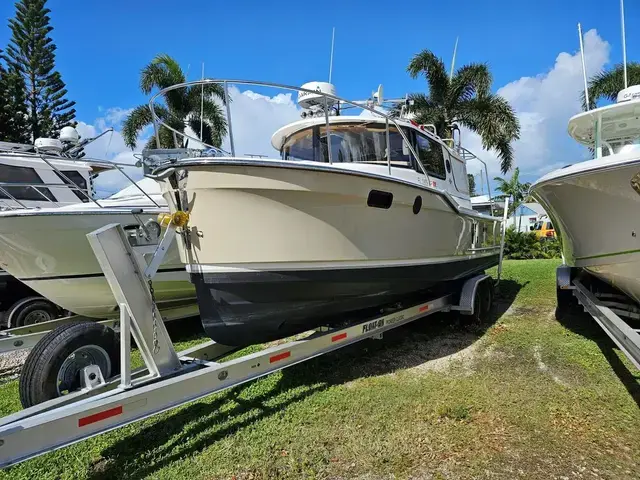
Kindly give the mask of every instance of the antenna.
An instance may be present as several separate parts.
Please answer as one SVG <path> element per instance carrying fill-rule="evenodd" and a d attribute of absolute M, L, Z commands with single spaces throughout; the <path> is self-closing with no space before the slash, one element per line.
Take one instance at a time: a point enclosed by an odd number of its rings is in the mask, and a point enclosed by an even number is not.
<path fill-rule="evenodd" d="M 329 78 L 328 82 L 331 83 L 332 75 L 333 56 L 334 52 L 335 29 L 335 27 L 334 26 L 332 32 L 331 52 L 330 59 Z"/>
<path fill-rule="evenodd" d="M 450 81 L 452 80 L 454 72 L 455 61 L 456 57 L 458 43 L 459 37 L 456 37 L 456 41 L 455 43 L 452 61 L 450 73 Z"/>
<path fill-rule="evenodd" d="M 203 121 L 204 99 L 204 82 L 202 82 L 201 89 L 201 102 L 200 123 L 200 140 L 203 141 Z M 202 80 L 204 80 L 204 61 L 202 64 Z"/>
<path fill-rule="evenodd" d="M 580 43 L 580 47 L 582 64 L 583 75 L 584 85 L 585 100 L 587 107 L 588 111 L 590 106 L 589 102 L 588 91 L 588 86 L 586 70 L 584 54 L 583 39 L 582 31 L 580 22 L 578 24 L 578 30 Z"/>
<path fill-rule="evenodd" d="M 625 29 L 624 16 L 624 4 L 623 0 L 620 0 L 621 24 L 622 41 L 623 59 L 624 81 L 624 88 L 626 89 L 628 86 L 627 72 L 626 51 Z"/>

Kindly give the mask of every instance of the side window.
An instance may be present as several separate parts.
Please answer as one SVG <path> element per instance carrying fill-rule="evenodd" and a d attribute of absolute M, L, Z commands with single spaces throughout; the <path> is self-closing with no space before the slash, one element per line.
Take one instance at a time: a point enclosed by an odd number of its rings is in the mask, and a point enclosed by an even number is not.
<path fill-rule="evenodd" d="M 390 128 L 390 132 L 389 136 L 391 153 L 391 163 L 393 167 L 412 168 L 411 156 L 407 148 L 404 144 L 403 136 L 395 128 Z M 403 133 L 409 138 L 407 130 L 403 130 Z"/>
<path fill-rule="evenodd" d="M 88 195 L 89 193 L 87 189 L 87 182 L 84 176 L 80 172 L 73 170 L 69 171 L 61 171 L 62 174 L 68 178 L 71 182 L 67 181 L 61 175 L 54 171 L 61 180 L 66 184 L 72 185 L 73 187 L 72 191 L 76 196 L 80 200 L 85 203 L 89 201 L 86 196 L 80 191 L 76 187 L 76 186 L 81 189 Z M 75 183 L 75 187 L 70 183 L 72 182 Z"/>
<path fill-rule="evenodd" d="M 420 134 L 416 133 L 416 142 L 417 152 L 423 165 L 429 174 L 441 179 L 446 179 L 446 173 L 442 147 L 439 143 Z"/>
<path fill-rule="evenodd" d="M 0 183 L 5 183 L 35 185 L 44 184 L 34 168 L 12 166 L 10 165 L 0 165 Z M 11 196 L 18 200 L 43 201 L 47 199 L 55 202 L 55 198 L 48 188 L 40 187 L 34 188 L 30 186 L 2 186 L 2 190 L 0 190 L 0 199 L 10 199 Z M 9 194 L 8 196 L 5 191 Z"/>

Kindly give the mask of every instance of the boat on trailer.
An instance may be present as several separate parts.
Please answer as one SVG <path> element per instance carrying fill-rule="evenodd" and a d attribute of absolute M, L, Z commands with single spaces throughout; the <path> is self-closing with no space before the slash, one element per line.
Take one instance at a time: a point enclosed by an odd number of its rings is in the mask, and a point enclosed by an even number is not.
<path fill-rule="evenodd" d="M 195 155 L 188 151 L 143 151 L 146 172 L 160 182 L 171 212 L 186 212 L 190 220 L 178 239 L 180 256 L 196 289 L 202 322 L 208 337 L 227 345 L 247 345 L 286 337 L 318 326 L 340 322 L 345 315 L 385 305 L 453 283 L 498 264 L 501 219 L 474 211 L 470 203 L 466 161 L 475 157 L 457 142 L 441 140 L 430 126 L 416 124 L 403 112 L 396 117 L 383 112 L 386 103 L 380 94 L 367 101 L 352 102 L 336 97 L 334 85 L 315 81 L 300 88 L 276 86 L 297 93 L 302 119 L 276 130 L 270 142 L 279 157 L 259 158 L 235 155 L 241 148 L 233 144 L 233 124 L 229 122 L 231 153 L 212 148 L 207 153 Z M 252 82 L 206 80 L 206 84 L 271 86 Z M 344 115 L 350 107 L 363 109 L 368 115 Z M 172 129 L 157 118 L 156 136 L 161 128 Z M 157 94 L 162 95 L 186 85 L 177 85 Z"/>
<path fill-rule="evenodd" d="M 492 278 L 473 267 L 454 281 L 441 282 L 438 289 L 415 288 L 412 295 L 403 295 L 401 300 L 372 310 L 342 311 L 340 324 L 323 325 L 302 338 L 277 344 L 246 355 L 229 357 L 244 340 L 227 345 L 212 340 L 177 353 L 163 323 L 150 285 L 174 243 L 178 241 L 182 252 L 187 253 L 186 242 L 206 238 L 193 229 L 191 212 L 176 210 L 157 219 L 165 231 L 150 260 L 130 243 L 129 235 L 120 224 L 107 225 L 86 236 L 120 309 L 119 332 L 111 324 L 91 322 L 74 322 L 61 325 L 40 338 L 28 356 L 20 378 L 20 397 L 25 410 L 0 419 L 0 469 L 165 411 L 366 339 L 381 339 L 384 332 L 440 312 L 456 311 L 480 320 L 485 319 L 491 308 L 494 284 Z M 393 181 L 389 153 L 386 164 L 387 178 L 375 179 L 371 174 L 363 175 L 398 193 L 401 200 L 405 197 Z M 145 366 L 134 370 L 131 365 L 131 341 L 132 337 L 140 351 Z M 463 218 L 464 208 L 458 207 L 459 221 L 473 229 L 472 246 L 480 234 L 479 223 Z M 497 261 L 499 282 L 506 217 L 502 223 Z M 495 247 L 475 247 L 479 258 L 490 257 Z M 166 193 L 193 200 L 188 191 L 168 189 Z M 160 159 L 170 157 L 177 167 L 176 152 L 156 152 Z M 319 210 L 328 208 L 326 200 L 320 194 Z M 343 193 L 339 198 L 348 197 L 336 206 L 340 208 L 350 195 Z M 458 241 L 470 240 L 462 233 Z M 450 194 L 442 193 L 444 203 Z M 304 328 L 317 323 L 317 317 Z M 162 182 L 168 181 L 165 177 L 155 177 Z M 374 277 L 374 284 L 380 284 L 379 277 Z"/>
<path fill-rule="evenodd" d="M 545 207 L 562 239 L 564 265 L 557 271 L 558 305 L 558 317 L 562 316 L 578 300 L 635 365 L 640 370 L 640 233 L 640 222 L 637 213 L 640 208 L 640 86 L 632 86 L 619 92 L 616 103 L 577 114 L 569 120 L 568 132 L 573 139 L 593 150 L 595 158 L 552 171 L 532 184 L 530 193 Z"/>

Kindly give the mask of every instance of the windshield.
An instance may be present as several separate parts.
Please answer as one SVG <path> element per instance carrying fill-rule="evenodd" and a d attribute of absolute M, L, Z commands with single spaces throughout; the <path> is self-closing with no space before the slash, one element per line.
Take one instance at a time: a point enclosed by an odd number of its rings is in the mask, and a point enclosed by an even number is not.
<path fill-rule="evenodd" d="M 286 160 L 303 160 L 329 163 L 328 144 L 330 145 L 333 162 L 356 162 L 378 164 L 387 164 L 387 151 L 386 128 L 385 123 L 375 122 L 348 123 L 334 124 L 330 126 L 329 142 L 327 142 L 327 132 L 324 124 L 308 128 L 295 133 L 286 140 L 281 150 L 282 158 Z M 412 168 L 411 157 L 407 146 L 403 150 L 403 139 L 396 127 L 389 127 L 389 135 L 392 167 Z"/>
<path fill-rule="evenodd" d="M 620 140 L 608 140 L 610 141 L 603 140 L 602 156 L 607 156 L 613 154 L 624 153 L 632 151 L 640 148 L 640 136 L 639 138 Z"/>

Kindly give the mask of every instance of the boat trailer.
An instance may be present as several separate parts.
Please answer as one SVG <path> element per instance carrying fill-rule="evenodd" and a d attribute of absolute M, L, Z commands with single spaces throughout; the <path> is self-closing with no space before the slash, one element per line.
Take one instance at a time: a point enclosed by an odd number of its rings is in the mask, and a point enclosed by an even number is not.
<path fill-rule="evenodd" d="M 640 320 L 640 308 L 626 296 L 621 294 L 592 292 L 584 282 L 584 278 L 579 275 L 583 269 L 562 265 L 556 270 L 557 300 L 558 307 L 557 316 L 561 316 L 577 302 L 585 311 L 590 314 L 597 323 L 632 363 L 640 371 L 640 329 L 632 327 L 625 319 Z M 591 277 L 590 273 L 584 271 L 584 275 Z"/>
<path fill-rule="evenodd" d="M 381 338 L 384 332 L 439 312 L 454 311 L 480 318 L 490 310 L 493 296 L 493 280 L 483 273 L 466 279 L 459 290 L 425 299 L 420 303 L 388 309 L 375 317 L 344 324 L 335 328 L 322 327 L 304 339 L 291 341 L 233 359 L 223 359 L 238 348 L 210 341 L 177 353 L 154 302 L 150 283 L 168 248 L 184 220 L 174 213 L 154 256 L 149 264 L 133 250 L 120 224 L 112 224 L 86 235 L 120 308 L 120 319 L 97 324 L 93 322 L 68 319 L 52 330 L 49 325 L 25 335 L 14 335 L 13 341 L 28 341 L 32 347 L 37 338 L 43 343 L 58 341 L 73 329 L 100 328 L 114 332 L 107 328 L 119 323 L 119 341 L 115 356 L 110 359 L 112 369 L 110 377 L 97 364 L 88 364 L 77 371 L 81 381 L 80 389 L 33 405 L 0 420 L 0 469 L 152 416 L 206 396 L 247 382 L 368 338 Z M 131 336 L 135 341 L 145 365 L 141 368 L 131 369 Z M 45 351 L 38 343 L 33 351 Z"/>

